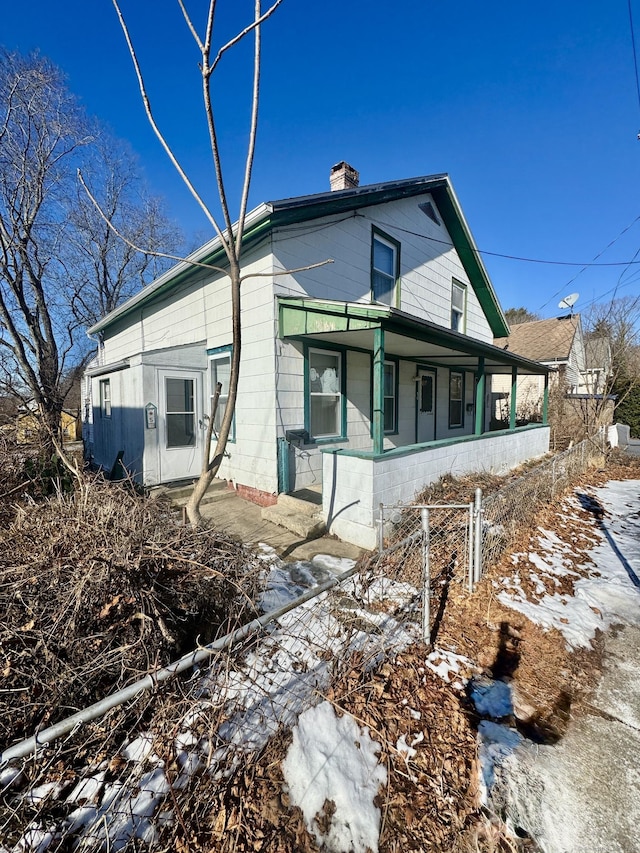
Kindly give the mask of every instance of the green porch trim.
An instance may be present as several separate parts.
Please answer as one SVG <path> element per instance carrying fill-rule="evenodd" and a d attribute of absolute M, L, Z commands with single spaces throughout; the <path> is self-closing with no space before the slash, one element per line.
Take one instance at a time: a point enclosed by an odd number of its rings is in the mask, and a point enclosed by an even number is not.
<path fill-rule="evenodd" d="M 510 403 L 509 428 L 514 429 L 516 425 L 517 405 L 517 367 L 513 365 L 512 370 L 511 392 Z"/>
<path fill-rule="evenodd" d="M 485 373 L 485 362 L 484 357 L 480 357 L 478 361 L 478 369 L 476 375 L 477 380 L 475 392 L 475 418 L 474 431 L 475 435 L 482 435 L 484 423 L 484 409 L 485 387 L 486 382 Z"/>
<path fill-rule="evenodd" d="M 487 432 L 480 436 L 474 435 L 468 435 L 460 436 L 396 448 L 386 450 L 382 453 L 376 453 L 372 450 L 353 450 L 324 447 L 319 449 L 323 453 L 332 453 L 374 461 L 385 461 L 392 458 L 408 456 L 428 450 L 464 443 L 484 440 L 507 435 L 522 433 L 528 431 L 542 429 L 549 429 L 548 425 L 536 423 L 510 429 Z"/>
<path fill-rule="evenodd" d="M 384 362 L 385 358 L 384 351 L 384 330 L 379 326 L 374 331 L 373 372 L 373 419 L 372 424 L 373 430 L 373 446 L 375 454 L 382 454 L 384 450 Z"/>

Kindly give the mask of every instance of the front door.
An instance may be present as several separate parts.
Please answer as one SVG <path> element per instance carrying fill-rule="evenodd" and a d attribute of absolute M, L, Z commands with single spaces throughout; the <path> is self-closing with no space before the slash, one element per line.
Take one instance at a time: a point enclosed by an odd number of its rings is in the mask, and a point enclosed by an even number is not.
<path fill-rule="evenodd" d="M 203 431 L 201 425 L 201 390 L 202 374 L 178 370 L 159 371 L 160 416 L 159 421 L 159 455 L 160 478 L 162 482 L 195 477 L 200 474 L 202 459 Z"/>
<path fill-rule="evenodd" d="M 436 375 L 435 371 L 419 368 L 417 372 L 417 379 L 416 383 L 417 391 L 417 417 L 416 442 L 421 443 L 435 440 L 435 409 Z"/>

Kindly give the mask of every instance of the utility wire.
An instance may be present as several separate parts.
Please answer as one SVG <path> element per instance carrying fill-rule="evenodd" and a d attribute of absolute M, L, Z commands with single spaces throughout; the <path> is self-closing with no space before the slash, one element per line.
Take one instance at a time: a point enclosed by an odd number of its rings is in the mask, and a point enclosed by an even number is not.
<path fill-rule="evenodd" d="M 636 90 L 639 108 L 640 110 L 640 80 L 639 76 L 637 54 L 633 19 L 632 8 L 632 0 L 628 0 L 628 9 L 630 29 L 635 73 Z M 640 138 L 640 132 L 637 137 Z"/>

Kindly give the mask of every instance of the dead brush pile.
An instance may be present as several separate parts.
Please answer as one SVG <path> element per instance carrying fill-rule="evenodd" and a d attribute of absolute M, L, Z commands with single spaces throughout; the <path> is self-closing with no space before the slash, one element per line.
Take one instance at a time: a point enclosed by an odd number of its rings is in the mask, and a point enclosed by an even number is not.
<path fill-rule="evenodd" d="M 0 631 L 0 743 L 7 744 L 70 714 L 193 648 L 253 617 L 254 590 L 259 574 L 252 554 L 237 543 L 217 533 L 179 526 L 169 504 L 142 498 L 130 488 L 93 479 L 71 495 L 62 494 L 42 502 L 19 507 L 12 523 L 0 529 L 0 608 L 4 616 Z"/>

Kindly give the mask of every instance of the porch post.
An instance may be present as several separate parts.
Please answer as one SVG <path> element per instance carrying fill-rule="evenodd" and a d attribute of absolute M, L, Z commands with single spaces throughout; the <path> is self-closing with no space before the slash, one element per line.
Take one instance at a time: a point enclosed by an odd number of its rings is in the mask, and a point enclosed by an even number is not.
<path fill-rule="evenodd" d="M 511 396 L 510 403 L 510 410 L 509 429 L 513 430 L 516 426 L 517 396 L 517 366 L 513 365 L 512 369 Z"/>
<path fill-rule="evenodd" d="M 374 329 L 373 374 L 373 419 L 372 428 L 374 453 L 383 454 L 384 436 L 384 361 L 385 357 L 384 348 L 384 329 L 380 326 Z"/>
<path fill-rule="evenodd" d="M 484 417 L 485 383 L 485 361 L 484 357 L 479 357 L 478 362 L 476 391 L 475 410 L 475 435 L 482 435 L 483 431 Z"/>
<path fill-rule="evenodd" d="M 548 413 L 549 391 L 549 374 L 548 371 L 545 375 L 544 380 L 543 404 L 542 417 L 542 421 L 544 425 L 548 425 Z"/>

